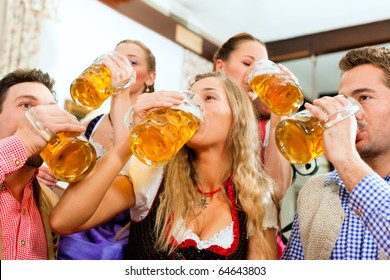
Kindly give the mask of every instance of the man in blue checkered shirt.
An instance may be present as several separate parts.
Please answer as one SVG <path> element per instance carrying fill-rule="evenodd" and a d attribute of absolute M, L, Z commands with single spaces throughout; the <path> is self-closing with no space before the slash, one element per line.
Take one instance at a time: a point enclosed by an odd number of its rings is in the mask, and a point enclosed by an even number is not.
<path fill-rule="evenodd" d="M 377 47 L 365 47 L 349 51 L 341 60 L 339 66 L 342 73 L 339 88 L 339 94 L 352 97 L 359 102 L 361 109 L 356 115 L 348 118 L 326 129 L 323 134 L 323 146 L 325 157 L 335 166 L 335 171 L 328 174 L 319 174 L 309 179 L 299 194 L 292 232 L 282 257 L 284 259 L 388 259 L 390 255 L 390 116 L 390 49 Z M 345 97 L 324 97 L 304 106 L 322 121 L 327 115 L 340 110 L 350 103 Z"/>

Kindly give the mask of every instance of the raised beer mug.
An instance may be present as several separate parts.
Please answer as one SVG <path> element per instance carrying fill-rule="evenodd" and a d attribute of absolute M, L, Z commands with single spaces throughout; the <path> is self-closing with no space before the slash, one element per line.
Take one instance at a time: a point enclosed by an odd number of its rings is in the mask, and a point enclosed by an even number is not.
<path fill-rule="evenodd" d="M 30 108 L 25 114 L 29 121 L 48 143 L 40 155 L 47 165 L 55 177 L 59 180 L 67 182 L 76 182 L 84 178 L 93 168 L 96 162 L 96 152 L 94 147 L 82 134 L 73 132 L 61 132 L 57 134 L 53 133 L 40 119 L 33 108 Z"/>
<path fill-rule="evenodd" d="M 167 164 L 171 159 L 195 133 L 203 119 L 202 113 L 204 105 L 202 99 L 193 92 L 185 90 L 179 91 L 186 97 L 179 106 L 173 106 L 169 108 L 158 108 L 151 110 L 141 122 L 134 126 L 131 121 L 134 108 L 130 108 L 125 118 L 125 123 L 130 130 L 129 139 L 133 154 L 143 163 L 150 166 L 161 166 Z"/>
<path fill-rule="evenodd" d="M 357 113 L 360 109 L 359 105 L 352 98 L 348 98 L 352 103 L 343 108 L 343 109 L 328 116 L 324 120 L 320 121 L 315 117 L 306 109 L 293 115 L 281 121 L 276 127 L 275 136 L 277 146 L 282 155 L 291 163 L 301 165 L 308 163 L 323 154 L 323 141 L 322 137 L 324 130 L 352 115 Z"/>
<path fill-rule="evenodd" d="M 70 94 L 72 98 L 77 104 L 89 109 L 93 110 L 101 106 L 108 97 L 130 87 L 136 81 L 136 75 L 134 70 L 131 77 L 127 80 L 123 81 L 118 85 L 114 87 L 112 85 L 110 69 L 102 63 L 102 60 L 109 55 L 120 55 L 115 51 L 104 53 L 99 57 L 73 81 L 70 87 Z"/>
<path fill-rule="evenodd" d="M 266 59 L 261 59 L 254 62 L 254 68 L 249 75 L 248 83 L 249 83 L 253 91 L 257 93 L 262 102 L 275 114 L 283 116 L 289 116 L 295 113 L 304 102 L 304 95 L 302 90 L 298 83 L 297 83 L 279 68 L 278 65 L 271 61 Z"/>

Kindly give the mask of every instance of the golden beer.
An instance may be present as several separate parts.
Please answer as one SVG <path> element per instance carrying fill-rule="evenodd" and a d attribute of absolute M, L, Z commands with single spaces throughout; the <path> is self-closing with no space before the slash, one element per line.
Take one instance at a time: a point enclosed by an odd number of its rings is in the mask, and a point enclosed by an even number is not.
<path fill-rule="evenodd" d="M 96 152 L 93 146 L 82 136 L 78 133 L 68 132 L 62 132 L 57 134 L 58 140 L 53 143 L 49 143 L 41 153 L 41 156 L 57 179 L 67 182 L 75 182 L 84 178 L 94 167 L 96 160 Z"/>
<path fill-rule="evenodd" d="M 274 113 L 283 116 L 289 116 L 295 113 L 303 103 L 304 99 L 304 95 L 301 87 L 282 71 L 279 68 L 276 64 L 268 60 L 261 60 L 255 63 L 255 68 L 250 75 L 249 82 L 253 91 L 257 93 L 262 102 Z"/>
<path fill-rule="evenodd" d="M 121 55 L 117 52 L 113 51 L 104 54 L 99 57 L 73 81 L 70 87 L 70 94 L 72 98 L 77 104 L 89 109 L 93 110 L 101 106 L 106 99 L 111 95 L 115 94 L 116 90 L 123 90 L 131 86 L 135 81 L 135 71 L 132 72 L 132 76 L 128 79 L 123 81 L 114 87 L 112 84 L 111 73 L 108 67 L 103 64 L 102 59 L 110 55 L 115 56 Z"/>
<path fill-rule="evenodd" d="M 174 109 L 155 109 L 148 114 L 144 120 L 133 128 L 130 134 L 131 149 L 136 157 L 145 164 L 152 166 L 157 166 L 166 164 L 183 146 L 194 134 L 197 130 L 200 122 L 200 119 L 190 112 Z"/>
<path fill-rule="evenodd" d="M 70 93 L 73 100 L 78 104 L 86 108 L 93 110 L 101 106 L 104 101 L 114 92 L 114 88 L 111 85 L 111 73 L 105 65 L 101 64 L 93 64 L 88 68 L 78 77 L 72 82 L 70 89 Z"/>
<path fill-rule="evenodd" d="M 195 133 L 203 119 L 202 113 L 203 101 L 194 92 L 183 90 L 181 92 L 185 98 L 180 105 L 169 107 L 171 108 L 157 108 L 150 111 L 142 121 L 134 127 L 127 122 L 131 119 L 132 107 L 129 111 L 125 119 L 126 123 L 131 130 L 129 136 L 130 143 L 132 152 L 139 160 L 147 165 L 154 166 L 160 166 L 168 163 L 171 159 Z"/>
<path fill-rule="evenodd" d="M 323 153 L 323 144 L 322 137 L 324 130 L 318 119 L 311 114 L 308 110 L 304 110 L 298 113 L 293 116 L 282 121 L 277 125 L 275 133 L 276 143 L 282 155 L 292 164 L 305 164 L 317 157 L 321 156 Z"/>
<path fill-rule="evenodd" d="M 329 128 L 334 125 L 353 115 L 358 113 L 360 110 L 360 106 L 356 100 L 350 97 L 341 95 L 351 103 L 341 109 L 328 115 L 320 121 L 318 118 L 314 117 L 310 111 L 304 110 L 290 117 L 285 119 L 278 124 L 275 131 L 276 143 L 282 155 L 292 164 L 305 164 L 318 157 L 323 154 L 323 134 L 324 130 Z"/>

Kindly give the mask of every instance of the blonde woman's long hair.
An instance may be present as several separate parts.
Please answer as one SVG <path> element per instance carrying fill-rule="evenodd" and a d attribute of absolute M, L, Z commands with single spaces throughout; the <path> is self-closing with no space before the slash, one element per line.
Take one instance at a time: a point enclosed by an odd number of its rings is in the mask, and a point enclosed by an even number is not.
<path fill-rule="evenodd" d="M 236 198 L 239 209 L 245 212 L 248 218 L 246 226 L 251 225 L 250 233 L 252 241 L 260 252 L 265 256 L 270 256 L 272 252 L 264 237 L 263 226 L 264 208 L 263 203 L 266 192 L 274 193 L 274 183 L 268 175 L 263 171 L 260 161 L 260 142 L 258 126 L 256 116 L 248 97 L 237 85 L 221 73 L 217 72 L 198 74 L 191 85 L 202 79 L 209 77 L 214 77 L 220 80 L 224 87 L 232 114 L 232 123 L 228 139 L 229 161 L 230 165 L 227 174 L 233 174 L 233 185 L 237 194 Z M 166 167 L 165 172 L 165 187 L 160 196 L 160 204 L 158 208 L 155 227 L 156 237 L 156 249 L 170 253 L 175 250 L 175 246 L 171 246 L 172 231 L 176 226 L 179 219 L 190 219 L 195 217 L 195 209 L 197 205 L 197 187 L 200 183 L 198 179 L 195 152 L 185 145 Z"/>

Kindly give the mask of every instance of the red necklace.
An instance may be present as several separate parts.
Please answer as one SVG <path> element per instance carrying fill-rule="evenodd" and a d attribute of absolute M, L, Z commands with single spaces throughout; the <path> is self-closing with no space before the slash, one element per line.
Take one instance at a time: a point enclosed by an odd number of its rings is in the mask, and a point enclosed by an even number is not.
<path fill-rule="evenodd" d="M 206 198 L 207 197 L 211 196 L 219 192 L 225 188 L 229 184 L 225 183 L 217 189 L 213 191 L 207 192 L 205 192 L 199 188 L 199 185 L 197 189 L 197 192 L 201 194 L 201 198 L 199 203 L 198 201 L 198 206 L 199 206 L 203 209 L 207 208 L 209 203 L 208 202 Z"/>

